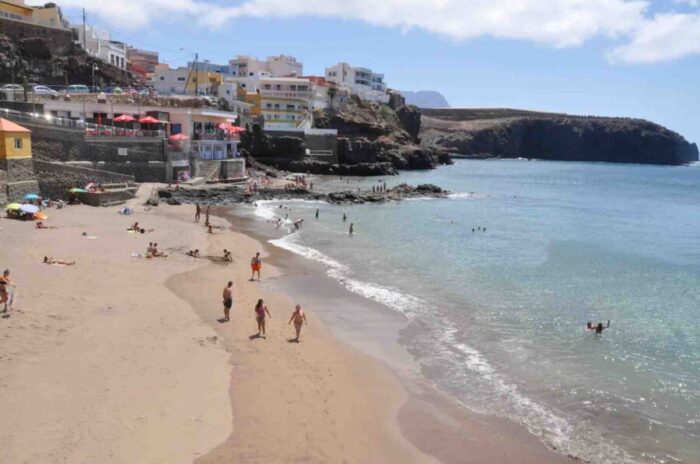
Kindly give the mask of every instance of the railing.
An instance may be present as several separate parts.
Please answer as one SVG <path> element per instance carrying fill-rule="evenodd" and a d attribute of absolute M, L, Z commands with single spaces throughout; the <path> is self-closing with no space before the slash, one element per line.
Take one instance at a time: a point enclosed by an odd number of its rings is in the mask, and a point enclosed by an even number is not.
<path fill-rule="evenodd" d="M 162 130 L 153 130 L 129 129 L 111 125 L 100 125 L 92 123 L 88 123 L 82 120 L 76 120 L 54 116 L 49 114 L 29 113 L 4 108 L 0 110 L 0 116 L 17 120 L 37 124 L 48 125 L 84 131 L 85 135 L 98 137 L 103 136 L 144 137 L 165 137 L 166 133 Z"/>

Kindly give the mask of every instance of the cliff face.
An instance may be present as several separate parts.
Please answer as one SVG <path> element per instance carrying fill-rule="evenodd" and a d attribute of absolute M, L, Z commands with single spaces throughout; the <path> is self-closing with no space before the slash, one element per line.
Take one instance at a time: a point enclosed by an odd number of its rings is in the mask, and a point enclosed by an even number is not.
<path fill-rule="evenodd" d="M 421 117 L 420 112 L 416 107 L 402 106 L 395 110 L 387 106 L 354 99 L 340 110 L 326 110 L 315 114 L 315 126 L 319 128 L 330 128 L 338 130 L 338 158 L 341 165 L 356 166 L 359 171 L 369 170 L 373 173 L 384 174 L 393 172 L 397 169 L 430 169 L 440 164 L 449 163 L 450 159 L 446 152 L 436 147 L 420 147 L 420 137 Z"/>
<path fill-rule="evenodd" d="M 540 113 L 517 110 L 494 110 L 438 109 L 432 110 L 423 110 L 421 137 L 425 146 L 442 148 L 454 153 L 475 157 L 526 158 L 573 161 L 595 161 L 629 163 L 678 165 L 698 161 L 698 147 L 693 143 L 687 142 L 682 136 L 659 125 L 643 120 L 635 119 L 573 116 L 562 114 Z"/>
<path fill-rule="evenodd" d="M 116 85 L 127 86 L 140 84 L 137 77 L 131 73 L 89 56 L 75 42 L 75 37 L 71 31 L 48 28 L 6 20 L 0 20 L 0 82 L 7 83 L 13 82 L 19 84 L 27 83 L 52 84 L 62 85 L 67 84 L 82 84 L 91 85 L 93 64 L 98 66 L 95 75 L 96 85 Z"/>

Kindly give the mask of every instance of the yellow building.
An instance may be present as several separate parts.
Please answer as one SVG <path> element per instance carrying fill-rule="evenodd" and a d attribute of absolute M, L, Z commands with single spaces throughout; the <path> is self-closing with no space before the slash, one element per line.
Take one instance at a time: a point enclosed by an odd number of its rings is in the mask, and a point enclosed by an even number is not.
<path fill-rule="evenodd" d="M 18 21 L 29 22 L 29 23 L 33 22 L 33 8 L 25 5 L 24 0 L 0 0 L 0 19 L 6 19 Z"/>
<path fill-rule="evenodd" d="M 22 199 L 26 193 L 39 193 L 39 187 L 34 172 L 30 130 L 16 124 L 8 120 L 0 118 L 0 171 L 4 171 L 0 177 L 0 198 L 9 201 L 17 201 Z"/>
<path fill-rule="evenodd" d="M 32 159 L 31 136 L 31 131 L 8 120 L 0 118 L 0 159 L 7 165 L 7 160 Z"/>
<path fill-rule="evenodd" d="M 68 29 L 68 22 L 63 17 L 60 7 L 53 3 L 48 3 L 43 6 L 39 6 L 33 7 L 33 17 L 32 17 L 34 24 L 46 27 L 48 27 Z"/>

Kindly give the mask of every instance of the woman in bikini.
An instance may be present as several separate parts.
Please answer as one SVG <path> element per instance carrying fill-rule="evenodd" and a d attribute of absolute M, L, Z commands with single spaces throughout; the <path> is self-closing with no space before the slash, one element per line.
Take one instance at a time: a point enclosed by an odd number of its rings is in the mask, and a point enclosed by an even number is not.
<path fill-rule="evenodd" d="M 297 304 L 293 313 L 291 317 L 288 325 L 294 322 L 294 326 L 296 331 L 296 338 L 293 340 L 298 343 L 299 341 L 300 334 L 303 324 L 307 322 L 305 315 L 299 304 Z"/>
<path fill-rule="evenodd" d="M 0 304 L 4 305 L 3 312 L 6 312 L 8 308 L 7 306 L 9 299 L 7 288 L 7 286 L 14 286 L 11 281 L 9 275 L 10 277 L 10 270 L 6 269 L 0 277 Z"/>
<path fill-rule="evenodd" d="M 46 257 L 45 255 L 43 263 L 51 265 L 64 265 L 69 266 L 74 265 L 77 263 L 74 261 L 70 261 L 70 262 L 52 258 L 54 257 Z"/>
<path fill-rule="evenodd" d="M 263 299 L 259 299 L 255 307 L 255 312 L 258 329 L 258 337 L 265 337 L 265 323 L 266 315 L 271 318 L 271 315 L 266 305 L 264 305 Z"/>

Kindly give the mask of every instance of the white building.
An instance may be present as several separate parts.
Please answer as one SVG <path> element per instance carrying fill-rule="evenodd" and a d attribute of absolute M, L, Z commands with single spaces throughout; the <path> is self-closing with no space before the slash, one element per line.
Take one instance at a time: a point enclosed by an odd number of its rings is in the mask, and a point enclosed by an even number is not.
<path fill-rule="evenodd" d="M 294 57 L 286 55 L 282 55 L 269 57 L 265 60 L 259 60 L 258 58 L 245 55 L 240 55 L 228 62 L 237 77 L 249 77 L 266 73 L 274 77 L 299 76 L 303 75 L 303 64 Z"/>
<path fill-rule="evenodd" d="M 390 100 L 387 91 L 387 87 L 384 81 L 384 75 L 373 71 L 367 68 L 357 67 L 353 67 L 346 63 L 339 63 L 329 68 L 325 68 L 325 79 L 341 87 L 346 87 L 354 94 L 365 100 L 376 101 L 386 103 Z"/>
<path fill-rule="evenodd" d="M 117 41 L 112 41 L 108 31 L 92 26 L 86 26 L 85 29 L 81 26 L 74 26 L 73 29 L 77 33 L 79 41 L 89 55 L 93 56 L 100 59 L 105 62 L 122 69 L 127 69 L 127 48 L 125 44 Z"/>
<path fill-rule="evenodd" d="M 161 95 L 180 95 L 185 93 L 188 75 L 190 74 L 190 68 L 181 67 L 176 69 L 171 69 L 164 66 L 159 66 L 154 71 L 152 84 L 154 89 Z"/>

